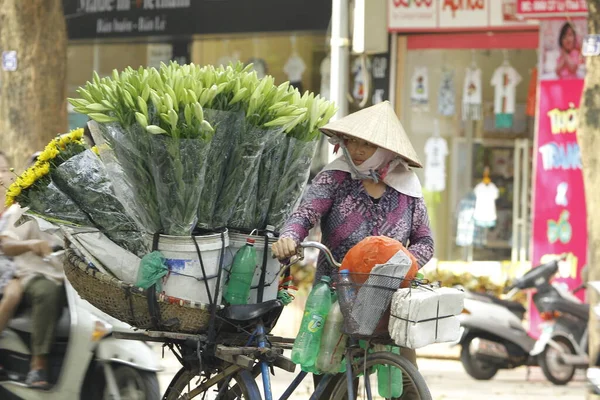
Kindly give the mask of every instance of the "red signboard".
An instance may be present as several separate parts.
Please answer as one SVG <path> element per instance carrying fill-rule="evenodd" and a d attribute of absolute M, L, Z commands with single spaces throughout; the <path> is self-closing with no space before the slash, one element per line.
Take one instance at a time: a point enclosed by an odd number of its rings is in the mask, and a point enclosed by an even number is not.
<path fill-rule="evenodd" d="M 583 88 L 583 79 L 562 79 L 560 80 L 541 80 L 540 85 L 538 112 L 538 129 L 535 150 L 535 170 L 533 212 L 533 251 L 532 264 L 536 265 L 551 261 L 558 255 L 568 254 L 567 260 L 560 263 L 556 281 L 571 290 L 581 284 L 581 271 L 587 260 L 587 229 L 585 196 L 580 153 L 576 132 L 578 124 L 578 110 Z M 531 331 L 535 336 L 540 320 L 535 308 L 531 306 Z M 580 292 L 578 297 L 582 298 L 584 292 Z"/>
<path fill-rule="evenodd" d="M 536 19 L 545 18 L 560 18 L 580 16 L 587 16 L 588 11 L 587 7 L 586 0 L 518 0 L 517 9 L 517 14 L 519 17 Z"/>

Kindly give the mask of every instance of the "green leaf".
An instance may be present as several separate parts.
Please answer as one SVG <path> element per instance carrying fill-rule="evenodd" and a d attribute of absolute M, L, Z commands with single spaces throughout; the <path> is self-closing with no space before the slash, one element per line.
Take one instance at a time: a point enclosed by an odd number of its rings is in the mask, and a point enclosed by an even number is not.
<path fill-rule="evenodd" d="M 118 122 L 118 118 L 110 117 L 104 114 L 100 113 L 89 113 L 88 116 L 94 120 L 100 123 Z"/>
<path fill-rule="evenodd" d="M 167 134 L 167 131 L 166 131 L 158 126 L 154 125 L 149 125 L 146 127 L 146 131 L 152 134 L 157 134 L 155 135 L 162 134 Z"/>
<path fill-rule="evenodd" d="M 148 122 L 146 117 L 144 114 L 137 112 L 136 111 L 135 116 L 137 121 L 143 128 L 147 128 L 148 124 Z"/>
<path fill-rule="evenodd" d="M 187 125 L 190 126 L 192 125 L 193 114 L 192 107 L 188 104 L 186 104 L 184 110 L 184 115 Z"/>
<path fill-rule="evenodd" d="M 148 113 L 147 104 L 142 97 L 138 96 L 137 99 L 138 108 L 141 113 L 145 116 L 148 116 Z"/>
<path fill-rule="evenodd" d="M 69 103 L 75 107 L 85 107 L 90 104 L 87 100 L 82 99 L 78 99 L 68 98 Z"/>
<path fill-rule="evenodd" d="M 179 118 L 177 112 L 174 110 L 172 109 L 168 111 L 168 114 L 171 127 L 174 129 L 177 127 L 178 120 Z"/>
<path fill-rule="evenodd" d="M 210 134 L 214 133 L 214 129 L 210 124 L 208 121 L 204 120 L 201 124 L 201 129 L 205 132 L 212 133 Z"/>
<path fill-rule="evenodd" d="M 98 103 L 92 103 L 85 107 L 90 111 L 88 112 L 101 112 L 99 113 L 110 111 L 112 110 L 109 108 L 108 108 L 102 104 Z"/>
<path fill-rule="evenodd" d="M 197 102 L 193 104 L 193 108 L 194 114 L 198 120 L 200 122 L 204 120 L 204 116 L 202 106 Z"/>

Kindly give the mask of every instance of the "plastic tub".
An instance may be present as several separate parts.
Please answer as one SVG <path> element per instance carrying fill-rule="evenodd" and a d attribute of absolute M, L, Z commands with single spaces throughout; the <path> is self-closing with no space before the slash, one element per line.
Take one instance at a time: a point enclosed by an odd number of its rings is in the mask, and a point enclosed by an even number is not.
<path fill-rule="evenodd" d="M 205 281 L 198 252 L 192 237 L 185 237 L 161 235 L 158 242 L 158 250 L 165 256 L 169 272 L 163 285 L 163 291 L 168 296 L 208 304 L 210 301 L 207 289 L 207 282 L 210 292 L 210 296 L 214 298 L 218 279 L 221 254 L 225 251 L 226 257 L 229 244 L 228 232 L 225 232 L 222 237 L 221 233 L 209 234 L 195 237 L 202 259 L 206 276 Z M 220 304 L 223 291 L 224 278 L 222 279 L 216 304 Z M 224 260 L 223 266 L 227 265 Z M 148 239 L 152 242 L 152 238 Z"/>
<path fill-rule="evenodd" d="M 263 295 L 263 301 L 273 300 L 277 298 L 279 283 L 279 274 L 281 266 L 278 260 L 272 258 L 271 244 L 275 242 L 278 238 L 270 238 L 269 241 L 265 279 L 265 285 Z M 264 253 L 265 240 L 265 236 L 251 236 L 256 241 L 255 245 L 257 256 L 257 267 L 255 271 L 254 277 L 250 293 L 248 305 L 257 303 L 258 291 L 262 269 Z M 225 265 L 226 270 L 229 271 L 236 253 L 240 248 L 246 244 L 246 240 L 250 235 L 243 234 L 234 232 L 230 232 L 230 245 L 226 252 Z"/>

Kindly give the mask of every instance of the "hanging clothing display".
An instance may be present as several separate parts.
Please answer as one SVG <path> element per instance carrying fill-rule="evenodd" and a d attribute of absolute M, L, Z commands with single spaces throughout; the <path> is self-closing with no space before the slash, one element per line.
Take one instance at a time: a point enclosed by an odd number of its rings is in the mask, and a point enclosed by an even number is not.
<path fill-rule="evenodd" d="M 475 247 L 482 247 L 486 245 L 487 229 L 480 227 L 475 224 L 474 216 L 476 204 L 476 195 L 472 192 L 459 202 L 457 216 L 456 245 L 462 247 L 474 246 Z"/>
<path fill-rule="evenodd" d="M 535 117 L 536 111 L 536 97 L 538 72 L 537 68 L 533 68 L 531 73 L 528 91 L 526 111 L 526 115 L 531 117 Z"/>
<path fill-rule="evenodd" d="M 306 65 L 300 56 L 294 53 L 287 61 L 283 68 L 284 72 L 287 76 L 288 80 L 292 86 L 296 87 L 301 93 L 303 92 L 302 83 L 302 76 L 306 69 Z"/>
<path fill-rule="evenodd" d="M 267 75 L 268 69 L 266 61 L 260 58 L 255 58 L 255 57 L 248 60 L 249 61 L 245 64 L 253 64 L 253 70 L 256 71 L 258 78 L 261 79 L 265 77 Z"/>
<path fill-rule="evenodd" d="M 427 67 L 416 67 L 412 77 L 411 88 L 411 102 L 414 109 L 428 110 L 429 97 L 428 78 L 428 71 Z"/>
<path fill-rule="evenodd" d="M 490 84 L 495 88 L 494 104 L 495 122 L 496 128 L 502 129 L 511 128 L 513 125 L 513 120 L 515 109 L 515 104 L 516 88 L 522 79 L 516 70 L 508 64 L 504 64 L 495 70 Z"/>
<path fill-rule="evenodd" d="M 448 153 L 447 141 L 443 138 L 434 136 L 427 140 L 424 151 L 426 156 L 425 171 L 425 189 L 431 192 L 441 192 L 445 190 L 446 186 L 446 165 L 445 160 Z"/>
<path fill-rule="evenodd" d="M 366 79 L 369 79 L 369 74 L 371 70 L 371 63 L 368 59 L 366 64 L 368 73 L 363 73 L 363 64 L 360 57 L 353 62 L 352 72 L 354 80 L 354 84 L 352 93 L 354 100 L 358 102 L 362 101 L 364 97 L 368 94 L 365 91 L 365 87 Z"/>
<path fill-rule="evenodd" d="M 454 71 L 444 71 L 442 77 L 441 85 L 439 89 L 438 98 L 438 111 L 440 115 L 447 116 L 452 116 L 456 114 L 455 98 Z"/>
<path fill-rule="evenodd" d="M 481 120 L 482 116 L 482 86 L 481 69 L 475 68 L 468 68 L 466 71 L 463 89 L 462 110 L 462 115 L 463 121 L 472 120 Z"/>
<path fill-rule="evenodd" d="M 494 183 L 485 183 L 481 182 L 474 188 L 474 193 L 476 197 L 476 201 L 474 215 L 475 225 L 482 227 L 490 228 L 495 226 L 497 221 L 496 202 L 499 196 L 499 191 Z"/>

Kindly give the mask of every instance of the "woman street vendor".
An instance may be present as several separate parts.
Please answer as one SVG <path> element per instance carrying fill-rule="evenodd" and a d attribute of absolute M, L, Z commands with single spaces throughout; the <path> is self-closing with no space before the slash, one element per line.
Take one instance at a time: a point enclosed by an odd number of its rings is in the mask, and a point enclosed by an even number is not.
<path fill-rule="evenodd" d="M 340 157 L 327 166 L 316 176 L 299 207 L 290 217 L 281 232 L 280 238 L 272 247 L 273 254 L 281 260 L 289 258 L 296 254 L 299 245 L 308 235 L 310 229 L 320 222 L 323 243 L 329 247 L 337 260 L 342 260 L 348 251 L 362 240 L 370 236 L 386 236 L 401 242 L 416 258 L 420 268 L 433 257 L 434 246 L 426 207 L 423 198 L 420 182 L 411 167 L 422 168 L 417 155 L 390 103 L 386 101 L 325 125 L 321 130 L 342 153 Z M 321 254 L 318 264 L 315 282 L 322 276 L 336 273 Z M 402 349 L 401 354 L 416 366 L 416 352 L 410 349 Z M 414 397 L 408 384 L 401 399 L 410 399 Z"/>

